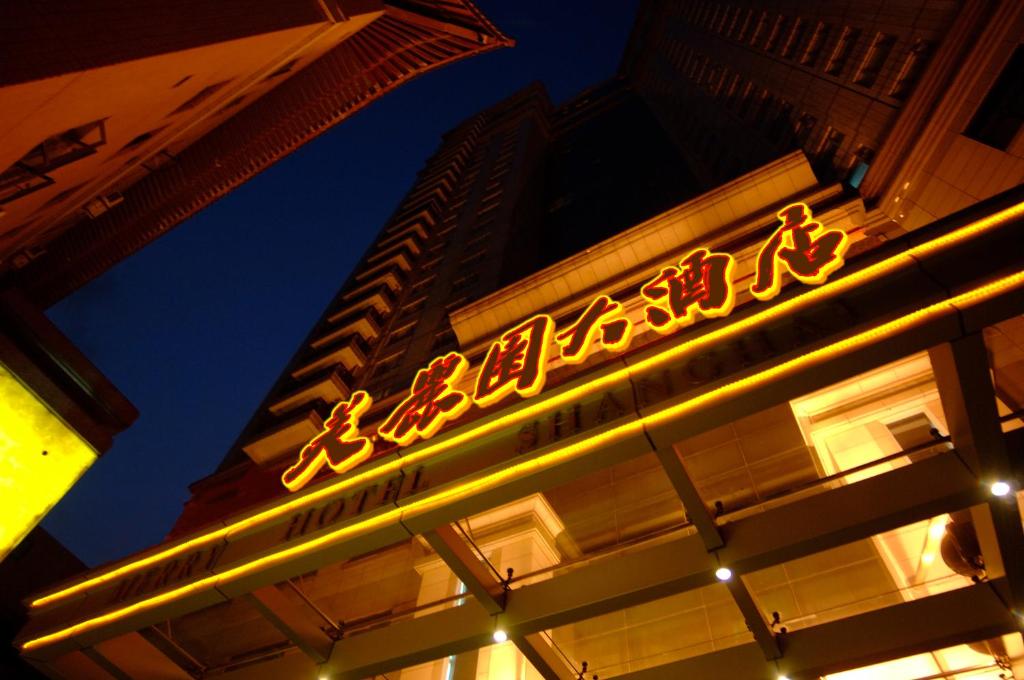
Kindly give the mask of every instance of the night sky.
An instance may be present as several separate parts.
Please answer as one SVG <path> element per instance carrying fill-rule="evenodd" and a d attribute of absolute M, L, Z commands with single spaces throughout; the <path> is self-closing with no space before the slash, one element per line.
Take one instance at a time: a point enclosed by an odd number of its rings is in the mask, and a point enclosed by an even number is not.
<path fill-rule="evenodd" d="M 556 104 L 615 73 L 636 12 L 637 0 L 539 1 L 478 0 L 477 5 L 504 32 L 517 40 L 516 47 L 469 58 L 414 79 L 302 148 L 48 310 L 49 316 L 137 407 L 142 414 L 44 520 L 43 526 L 91 566 L 125 556 L 163 540 L 188 497 L 187 485 L 211 473 L 337 289 L 409 187 L 446 130 L 532 81 L 541 80 Z"/>

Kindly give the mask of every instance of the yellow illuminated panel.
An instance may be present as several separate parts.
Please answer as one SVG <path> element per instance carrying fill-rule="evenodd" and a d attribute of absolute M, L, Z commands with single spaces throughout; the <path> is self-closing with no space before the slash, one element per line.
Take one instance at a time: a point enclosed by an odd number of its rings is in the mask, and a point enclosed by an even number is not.
<path fill-rule="evenodd" d="M 29 650 L 85 632 L 132 614 L 146 611 L 187 594 L 219 586 L 259 570 L 337 543 L 379 527 L 422 514 L 458 498 L 492 489 L 504 483 L 576 458 L 600 447 L 643 432 L 647 426 L 659 425 L 712 404 L 736 397 L 750 389 L 771 382 L 800 370 L 806 370 L 835 357 L 876 344 L 880 341 L 1001 294 L 1024 286 L 1024 272 L 1018 272 L 939 303 L 934 304 L 747 377 L 722 386 L 670 407 L 475 479 L 462 482 L 406 505 L 340 528 L 322 536 L 172 590 L 25 642 L 21 648 Z"/>
<path fill-rule="evenodd" d="M 315 504 L 347 489 L 387 477 L 405 467 L 421 464 L 445 452 L 506 428 L 518 425 L 628 379 L 634 374 L 658 368 L 687 355 L 718 344 L 765 324 L 791 315 L 800 310 L 850 291 L 893 271 L 917 265 L 917 258 L 950 248 L 1024 214 L 1024 201 L 903 252 L 760 311 L 745 318 L 691 339 L 680 342 L 661 352 L 636 363 L 595 378 L 575 387 L 524 406 L 506 415 L 484 420 L 445 440 L 404 451 L 402 457 L 326 485 L 306 495 L 270 508 L 216 530 L 164 549 L 35 600 L 31 603 L 32 607 L 44 606 L 168 559 L 222 539 L 234 532 L 239 532 Z"/>
<path fill-rule="evenodd" d="M 0 561 L 4 558 L 38 523 L 97 459 L 97 453 L 53 413 L 4 366 L 0 363 Z"/>

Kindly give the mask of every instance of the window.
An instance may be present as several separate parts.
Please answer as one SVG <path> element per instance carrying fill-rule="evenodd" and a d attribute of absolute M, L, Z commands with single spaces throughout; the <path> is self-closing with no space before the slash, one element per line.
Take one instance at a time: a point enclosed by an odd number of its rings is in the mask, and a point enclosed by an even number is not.
<path fill-rule="evenodd" d="M 423 308 L 427 298 L 423 297 L 416 301 L 403 307 L 396 323 L 400 325 L 408 322 L 414 317 L 419 315 Z"/>
<path fill-rule="evenodd" d="M 495 221 L 494 217 L 490 217 L 481 221 L 479 221 L 471 225 L 470 233 L 475 234 L 487 231 L 488 232 L 494 227 Z"/>
<path fill-rule="evenodd" d="M 797 48 L 803 41 L 803 36 L 806 31 L 806 23 L 802 18 L 797 18 L 794 23 L 784 44 L 779 55 L 784 58 L 790 58 L 795 52 Z"/>
<path fill-rule="evenodd" d="M 226 80 L 205 87 L 190 98 L 173 111 L 170 115 L 178 114 L 196 107 L 221 89 L 231 81 Z"/>
<path fill-rule="evenodd" d="M 80 183 L 53 196 L 43 204 L 43 207 L 48 207 L 56 204 L 68 198 L 85 184 Z"/>
<path fill-rule="evenodd" d="M 737 31 L 740 27 L 740 17 L 742 12 L 741 8 L 737 7 L 731 11 L 730 17 L 728 22 L 727 37 L 735 37 Z"/>
<path fill-rule="evenodd" d="M 866 56 L 854 78 L 854 83 L 866 87 L 873 87 L 895 43 L 895 37 L 889 34 L 877 33 Z"/>
<path fill-rule="evenodd" d="M 785 17 L 778 15 L 775 18 L 765 44 L 764 49 L 768 52 L 774 52 L 779 43 L 782 35 L 784 34 L 787 23 Z"/>
<path fill-rule="evenodd" d="M 910 49 L 888 93 L 892 98 L 903 99 L 907 97 L 923 71 L 931 50 L 931 44 L 923 40 L 916 40 Z"/>
<path fill-rule="evenodd" d="M 827 62 L 824 70 L 826 74 L 838 76 L 844 67 L 861 32 L 859 29 L 853 28 L 846 26 L 843 30 Z"/>
<path fill-rule="evenodd" d="M 408 325 L 396 331 L 392 331 L 389 335 L 384 351 L 388 353 L 405 352 L 412 334 L 412 331 L 416 324 L 408 324 Z"/>
<path fill-rule="evenodd" d="M 136 149 L 146 143 L 167 126 L 161 126 L 138 135 L 128 142 L 117 151 L 117 155 Z"/>
<path fill-rule="evenodd" d="M 470 249 L 488 240 L 493 238 L 491 231 L 482 231 L 473 236 L 473 238 L 466 242 L 466 248 Z"/>
<path fill-rule="evenodd" d="M 500 200 L 493 200 L 492 202 L 486 203 L 480 205 L 477 211 L 477 216 L 482 218 L 499 207 L 500 203 Z"/>
<path fill-rule="evenodd" d="M 768 12 L 762 12 L 750 37 L 750 45 L 755 48 L 761 40 L 766 35 L 768 24 Z"/>
<path fill-rule="evenodd" d="M 412 287 L 413 295 L 415 296 L 424 294 L 429 286 L 436 280 L 436 276 L 433 275 L 426 277 L 419 281 Z"/>
<path fill-rule="evenodd" d="M 393 330 L 389 333 L 389 343 L 393 343 L 407 338 L 412 332 L 416 324 L 408 324 L 400 328 Z"/>
<path fill-rule="evenodd" d="M 694 82 L 699 85 L 704 81 L 706 73 L 709 67 L 709 61 L 707 57 L 703 55 L 700 55 L 697 62 L 698 63 L 698 67 L 693 78 Z"/>
<path fill-rule="evenodd" d="M 800 63 L 809 67 L 814 67 L 817 62 L 825 42 L 826 42 L 831 31 L 831 26 L 823 22 L 818 22 L 812 35 L 800 59 Z"/>
<path fill-rule="evenodd" d="M 794 109 L 792 104 L 781 99 L 778 103 L 778 109 L 769 127 L 768 136 L 770 140 L 779 145 L 783 144 L 788 138 L 790 131 L 790 118 Z"/>
<path fill-rule="evenodd" d="M 455 332 L 450 328 L 448 328 L 438 333 L 431 347 L 431 354 L 440 354 L 457 348 Z"/>
<path fill-rule="evenodd" d="M 47 173 L 96 153 L 96 149 L 106 144 L 105 125 L 104 120 L 97 120 L 49 137 L 37 145 L 0 175 L 0 205 L 11 202 L 55 183 Z"/>
<path fill-rule="evenodd" d="M 266 81 L 284 75 L 292 70 L 299 60 L 297 58 L 289 61 L 267 76 L 264 80 Z"/>
<path fill-rule="evenodd" d="M 720 89 L 719 94 L 724 97 L 726 105 L 731 108 L 735 108 L 737 96 L 741 84 L 744 78 L 735 72 L 732 76 L 725 79 L 729 85 Z"/>
<path fill-rule="evenodd" d="M 817 154 L 819 162 L 831 165 L 834 161 L 837 153 L 843 142 L 845 135 L 832 127 L 828 127 L 826 130 L 818 149 Z"/>
<path fill-rule="evenodd" d="M 715 68 L 713 81 L 710 83 L 711 89 L 711 94 L 717 98 L 722 93 L 728 74 L 725 68 L 719 66 Z"/>
<path fill-rule="evenodd" d="M 708 13 L 705 17 L 705 25 L 708 30 L 714 30 L 718 16 L 722 8 L 718 5 L 716 5 L 710 9 Z"/>
<path fill-rule="evenodd" d="M 816 118 L 812 115 L 808 113 L 803 113 L 797 121 L 794 131 L 794 137 L 799 147 L 805 147 L 816 124 Z"/>
<path fill-rule="evenodd" d="M 1006 150 L 1019 132 L 1024 121 L 1024 47 L 1019 45 L 973 117 L 964 134 L 970 138 L 997 149 Z"/>
<path fill-rule="evenodd" d="M 379 383 L 393 376 L 398 366 L 401 355 L 396 353 L 380 361 L 378 361 L 373 373 L 373 378 L 374 382 Z"/>
<path fill-rule="evenodd" d="M 903 451 L 915 451 L 910 457 L 912 461 L 926 457 L 935 450 L 945 450 L 950 445 L 938 440 L 938 429 L 926 413 L 918 413 L 893 422 L 885 423 L 885 427 L 899 444 Z"/>
<path fill-rule="evenodd" d="M 754 126 L 760 129 L 764 129 L 769 119 L 769 115 L 775 104 L 773 95 L 770 94 L 767 89 L 762 89 L 758 96 L 757 102 L 752 116 Z"/>
<path fill-rule="evenodd" d="M 858 188 L 862 182 L 869 168 L 874 155 L 874 151 L 865 145 L 860 145 L 854 154 L 848 168 L 848 172 L 846 182 L 851 188 Z"/>
<path fill-rule="evenodd" d="M 719 34 L 722 34 L 726 26 L 731 12 L 731 8 L 726 8 L 719 14 L 719 20 L 715 26 L 714 31 Z"/>
<path fill-rule="evenodd" d="M 452 284 L 452 292 L 462 292 L 471 289 L 479 282 L 480 278 L 478 273 L 474 272 L 457 279 Z"/>
<path fill-rule="evenodd" d="M 472 302 L 474 298 L 468 295 L 463 295 L 452 301 L 447 303 L 444 308 L 446 313 L 450 313 L 455 311 Z"/>
<path fill-rule="evenodd" d="M 742 118 L 746 118 L 749 112 L 753 97 L 754 85 L 752 82 L 748 82 L 740 95 L 737 110 L 737 115 Z"/>
<path fill-rule="evenodd" d="M 753 15 L 755 11 L 752 9 L 747 9 L 739 29 L 738 35 L 736 37 L 738 41 L 745 41 L 750 31 L 754 25 Z"/>
<path fill-rule="evenodd" d="M 419 269 L 421 275 L 425 275 L 429 273 L 434 271 L 440 264 L 442 260 L 440 256 L 421 265 Z"/>
<path fill-rule="evenodd" d="M 483 258 L 486 253 L 486 248 L 482 248 L 468 255 L 460 260 L 460 267 L 472 266 L 479 260 Z"/>

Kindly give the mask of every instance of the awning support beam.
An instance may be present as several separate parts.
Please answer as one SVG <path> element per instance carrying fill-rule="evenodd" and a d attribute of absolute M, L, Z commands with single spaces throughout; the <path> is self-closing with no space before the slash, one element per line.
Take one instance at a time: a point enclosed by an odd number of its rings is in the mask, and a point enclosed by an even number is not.
<path fill-rule="evenodd" d="M 473 551 L 461 537 L 454 525 L 446 525 L 422 534 L 427 542 L 460 580 L 489 615 L 496 616 L 505 610 L 506 599 L 512 594 L 483 561 Z M 510 634 L 510 639 L 529 661 L 545 680 L 568 680 L 577 677 L 554 648 L 545 640 L 539 631 L 530 634 L 520 635 Z"/>
<path fill-rule="evenodd" d="M 334 642 L 330 636 L 322 630 L 309 611 L 286 597 L 277 586 L 266 586 L 253 591 L 245 596 L 268 621 L 316 663 L 324 663 L 330 656 Z"/>
<path fill-rule="evenodd" d="M 656 454 L 677 493 L 690 520 L 696 528 L 708 552 L 712 553 L 725 546 L 725 541 L 712 515 L 700 495 L 675 447 L 657 447 Z M 782 653 L 775 635 L 742 578 L 742 574 L 734 573 L 732 577 L 726 584 L 748 627 L 767 660 L 773 660 L 781 657 Z"/>

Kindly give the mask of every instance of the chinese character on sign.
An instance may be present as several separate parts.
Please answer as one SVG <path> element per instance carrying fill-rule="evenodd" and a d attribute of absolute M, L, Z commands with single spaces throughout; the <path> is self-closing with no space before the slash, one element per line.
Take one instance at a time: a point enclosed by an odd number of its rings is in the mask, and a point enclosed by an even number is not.
<path fill-rule="evenodd" d="M 561 348 L 561 357 L 566 363 L 577 364 L 585 360 L 593 342 L 599 338 L 603 348 L 613 352 L 624 349 L 631 339 L 633 327 L 632 321 L 622 315 L 622 305 L 606 295 L 601 295 L 592 302 L 573 325 L 556 335 L 555 339 Z"/>
<path fill-rule="evenodd" d="M 824 283 L 828 276 L 844 264 L 843 257 L 849 246 L 849 237 L 844 231 L 836 229 L 826 229 L 818 222 L 814 221 L 810 209 L 806 204 L 799 203 L 788 206 L 777 214 L 782 224 L 761 249 L 757 258 L 755 283 L 750 286 L 751 295 L 764 302 L 776 296 L 781 291 L 781 269 L 783 265 L 799 282 L 815 285 Z"/>
<path fill-rule="evenodd" d="M 431 437 L 448 421 L 458 418 L 469 408 L 471 402 L 467 395 L 452 386 L 461 379 L 468 367 L 468 360 L 459 353 L 453 352 L 430 362 L 427 368 L 418 370 L 408 397 L 398 405 L 378 429 L 379 436 L 403 446 L 408 446 L 418 437 L 425 439 Z"/>
<path fill-rule="evenodd" d="M 372 398 L 364 391 L 356 391 L 350 398 L 335 405 L 329 417 L 324 423 L 322 432 L 305 445 L 299 454 L 298 461 L 282 473 L 282 481 L 289 490 L 297 490 L 310 481 L 326 463 L 336 473 L 340 474 L 350 470 L 369 458 L 374 447 L 368 438 L 359 436 L 358 420 L 372 404 Z"/>
<path fill-rule="evenodd" d="M 731 255 L 723 253 L 713 253 L 705 248 L 698 248 L 684 257 L 679 265 L 664 268 L 658 277 L 641 287 L 641 296 L 650 303 L 645 310 L 647 322 L 659 333 L 670 333 L 676 326 L 685 326 L 694 322 L 698 313 L 707 318 L 727 316 L 731 311 L 735 302 L 732 275 L 735 263 Z"/>
<path fill-rule="evenodd" d="M 596 342 L 605 351 L 622 352 L 632 340 L 634 323 L 624 312 L 624 305 L 605 294 L 595 298 L 572 324 L 557 332 L 552 317 L 540 313 L 505 333 L 489 347 L 476 377 L 472 396 L 455 388 L 468 370 L 468 359 L 455 351 L 436 359 L 418 372 L 408 395 L 378 428 L 379 436 L 403 446 L 434 436 L 445 423 L 461 416 L 473 404 L 487 408 L 514 392 L 524 399 L 538 395 L 545 386 L 548 355 L 552 343 L 558 344 L 561 357 L 567 365 L 583 363 Z M 728 316 L 735 306 L 734 258 L 729 254 L 698 247 L 641 287 L 646 322 L 662 335 L 705 318 Z M 757 300 L 766 301 L 778 295 L 785 271 L 804 284 L 820 284 L 843 265 L 850 238 L 843 230 L 823 228 L 804 202 L 787 206 L 776 214 L 782 223 L 758 252 L 751 293 Z M 309 482 L 325 464 L 339 474 L 353 468 L 372 454 L 372 444 L 358 433 L 358 419 L 372 403 L 366 392 L 356 392 L 349 401 L 337 405 L 321 431 L 300 453 L 298 461 L 281 476 L 284 483 L 293 492 Z M 562 411 L 553 412 L 552 425 L 558 429 Z M 527 439 L 535 438 L 528 426 L 520 434 Z"/>
<path fill-rule="evenodd" d="M 554 324 L 550 316 L 539 315 L 504 333 L 498 342 L 492 343 L 477 376 L 473 401 L 479 406 L 484 407 L 494 404 L 513 391 L 525 398 L 534 396 L 542 390 L 545 382 L 548 351 Z"/>

